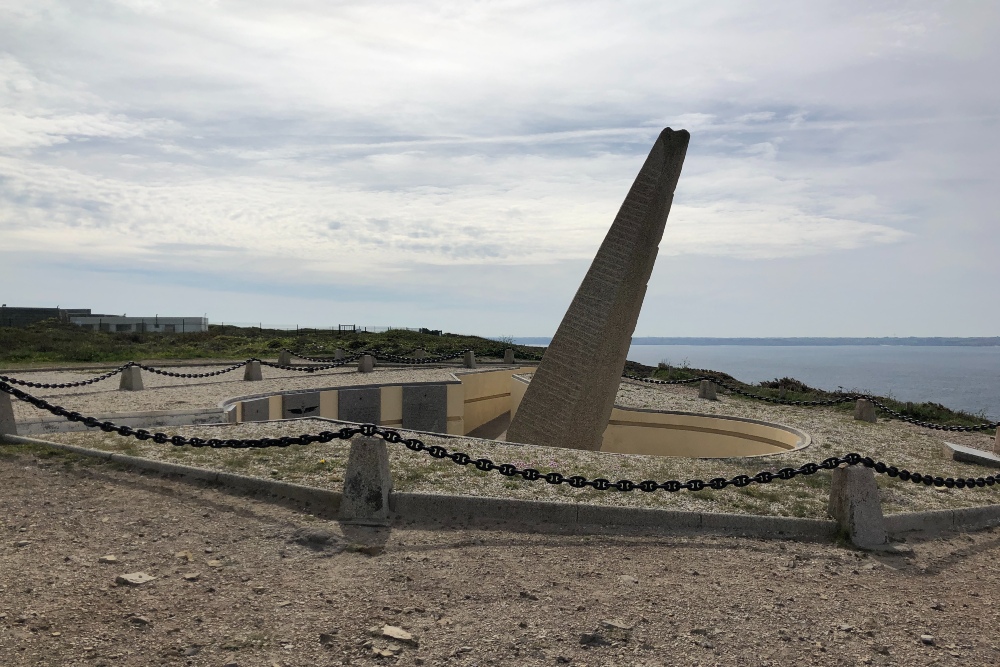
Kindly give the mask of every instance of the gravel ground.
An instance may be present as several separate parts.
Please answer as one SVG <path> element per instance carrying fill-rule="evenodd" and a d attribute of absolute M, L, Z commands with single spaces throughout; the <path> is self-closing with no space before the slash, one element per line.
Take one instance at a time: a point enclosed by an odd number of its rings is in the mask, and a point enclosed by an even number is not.
<path fill-rule="evenodd" d="M 581 536 L 456 528 L 438 531 L 397 528 L 389 533 L 364 533 L 288 508 L 150 476 L 120 471 L 105 463 L 28 448 L 0 447 L 0 663 L 12 667 L 47 665 L 104 667 L 162 665 L 265 667 L 352 665 L 643 665 L 983 665 L 1000 663 L 997 554 L 1000 530 L 912 544 L 909 555 L 871 555 L 828 543 L 804 543 L 698 536 Z M 140 585 L 117 583 L 121 576 L 139 572 L 154 578 Z"/>
<path fill-rule="evenodd" d="M 625 406 L 731 415 L 781 423 L 801 429 L 813 436 L 812 446 L 789 454 L 743 459 L 689 459 L 617 455 L 510 444 L 491 441 L 420 436 L 425 442 L 524 467 L 609 479 L 656 480 L 726 477 L 796 465 L 854 451 L 910 470 L 944 476 L 983 476 L 988 470 L 943 459 L 939 451 L 943 440 L 989 450 L 993 439 L 987 434 L 941 433 L 898 422 L 880 420 L 877 425 L 853 420 L 851 412 L 835 408 L 778 406 L 727 395 L 714 402 L 699 399 L 694 385 L 665 386 L 623 381 L 616 402 Z M 396 490 L 669 508 L 673 509 L 826 518 L 829 473 L 761 486 L 690 493 L 599 492 L 505 478 L 496 473 L 484 473 L 410 452 L 399 445 L 390 451 Z M 189 380 L 142 373 L 148 389 L 138 392 L 117 392 L 117 379 L 86 388 L 31 391 L 36 395 L 88 414 L 216 406 L 226 398 L 274 391 L 350 385 L 450 379 L 455 368 L 381 369 L 363 375 L 350 368 L 307 374 L 264 368 L 264 382 L 243 383 L 241 369 L 221 378 Z M 45 435 L 50 440 L 336 489 L 341 482 L 347 453 L 345 442 L 277 450 L 199 450 L 161 445 L 92 432 Z M 879 476 L 885 513 L 973 506 L 1000 503 L 1000 487 L 969 490 L 934 489 Z M 200 437 L 267 437 L 335 429 L 340 426 L 320 419 L 231 426 L 180 427 L 167 432 Z M 61 371 L 19 374 L 21 378 L 41 382 L 61 382 L 88 377 L 89 372 Z M 14 402 L 18 419 L 36 418 L 46 414 L 21 401 Z M 185 372 L 204 372 L 214 367 L 191 367 Z"/>

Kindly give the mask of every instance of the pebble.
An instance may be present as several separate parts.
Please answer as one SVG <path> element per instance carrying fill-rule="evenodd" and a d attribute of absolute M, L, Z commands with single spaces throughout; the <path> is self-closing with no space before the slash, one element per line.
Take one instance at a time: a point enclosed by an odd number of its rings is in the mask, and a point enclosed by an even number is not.
<path fill-rule="evenodd" d="M 156 579 L 155 577 L 143 572 L 138 572 L 134 573 L 130 573 L 117 576 L 115 581 L 119 584 L 135 586 L 141 585 Z"/>
<path fill-rule="evenodd" d="M 19 548 L 27 546 L 31 544 L 31 542 L 27 540 L 26 540 L 15 541 L 14 546 Z"/>
<path fill-rule="evenodd" d="M 104 564 L 113 564 L 118 562 L 117 556 L 111 555 L 107 555 L 98 558 L 98 562 Z"/>
<path fill-rule="evenodd" d="M 925 645 L 934 645 L 935 641 L 934 636 L 928 634 L 924 634 L 920 636 L 920 641 Z"/>
<path fill-rule="evenodd" d="M 409 632 L 398 626 L 384 625 L 381 630 L 381 635 L 401 642 L 408 643 L 414 646 L 418 645 L 416 638 Z"/>

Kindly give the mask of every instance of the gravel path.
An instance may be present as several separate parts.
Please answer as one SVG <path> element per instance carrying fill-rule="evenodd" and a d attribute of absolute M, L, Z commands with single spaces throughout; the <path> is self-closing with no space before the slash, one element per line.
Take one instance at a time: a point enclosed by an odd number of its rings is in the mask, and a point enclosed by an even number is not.
<path fill-rule="evenodd" d="M 0 448 L 0 664 L 11 667 L 61 666 L 142 667 L 153 665 L 268 667 L 363 665 L 572 665 L 577 667 L 677 665 L 820 666 L 994 665 L 1000 663 L 997 554 L 1000 530 L 912 544 L 912 555 L 870 555 L 827 543 L 800 543 L 714 537 L 579 536 L 498 530 L 394 530 L 389 534 L 364 534 L 292 509 L 154 477 L 120 471 L 92 460 L 18 448 Z M 145 572 L 154 579 L 137 587 L 116 582 L 121 575 Z"/>
<path fill-rule="evenodd" d="M 718 402 L 699 400 L 695 386 L 662 386 L 623 381 L 617 398 L 619 405 L 740 416 L 794 426 L 813 436 L 811 447 L 787 454 L 748 459 L 686 459 L 619 455 L 510 444 L 491 441 L 420 436 L 425 442 L 523 467 L 609 479 L 656 480 L 726 477 L 798 465 L 853 451 L 914 471 L 944 476 L 978 477 L 993 471 L 942 459 L 940 449 L 943 440 L 989 450 L 993 440 L 988 434 L 943 433 L 882 419 L 876 425 L 853 420 L 849 409 L 780 406 L 723 395 Z M 391 463 L 397 490 L 710 511 L 825 518 L 830 476 L 825 472 L 787 482 L 694 493 L 600 492 L 517 480 L 464 468 L 398 447 L 391 448 Z M 95 387 L 61 390 L 34 390 L 30 392 L 86 414 L 217 406 L 224 398 L 293 389 L 451 379 L 454 368 L 381 369 L 361 375 L 353 369 L 337 369 L 311 375 L 265 368 L 263 382 L 243 383 L 241 369 L 219 379 L 185 380 L 142 373 L 148 389 L 140 392 L 118 392 L 116 378 Z M 84 433 L 48 434 L 46 439 L 329 488 L 340 487 L 348 448 L 343 442 L 277 450 L 204 450 L 171 447 L 92 431 Z M 969 490 L 928 488 L 879 476 L 885 513 L 1000 504 L 1000 487 Z M 340 426 L 323 420 L 299 420 L 273 423 L 175 428 L 167 432 L 202 437 L 267 437 L 335 429 Z M 23 379 L 56 383 L 93 376 L 73 371 L 20 374 Z M 19 419 L 35 418 L 45 414 L 17 400 L 14 408 Z M 217 367 L 186 367 L 185 372 L 203 372 Z"/>

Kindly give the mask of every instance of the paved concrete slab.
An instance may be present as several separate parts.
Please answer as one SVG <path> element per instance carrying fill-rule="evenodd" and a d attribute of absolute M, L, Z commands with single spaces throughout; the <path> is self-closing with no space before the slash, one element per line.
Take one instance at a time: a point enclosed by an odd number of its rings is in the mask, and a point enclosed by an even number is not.
<path fill-rule="evenodd" d="M 320 416 L 320 392 L 302 392 L 304 393 L 283 394 L 282 418 L 287 419 Z"/>
<path fill-rule="evenodd" d="M 402 428 L 439 433 L 445 433 L 447 429 L 447 385 L 419 385 L 402 387 Z"/>
<path fill-rule="evenodd" d="M 995 468 L 1000 468 L 1000 456 L 994 453 L 951 443 L 943 442 L 941 450 L 944 458 L 966 463 L 968 463 Z"/>
<path fill-rule="evenodd" d="M 268 396 L 263 398 L 254 399 L 243 401 L 242 414 L 242 418 L 244 422 L 249 422 L 268 421 L 270 418 L 270 400 Z"/>
<path fill-rule="evenodd" d="M 381 420 L 381 387 L 372 387 L 373 388 L 340 389 L 338 393 L 338 418 L 342 420 L 361 423 L 370 423 L 379 424 Z"/>

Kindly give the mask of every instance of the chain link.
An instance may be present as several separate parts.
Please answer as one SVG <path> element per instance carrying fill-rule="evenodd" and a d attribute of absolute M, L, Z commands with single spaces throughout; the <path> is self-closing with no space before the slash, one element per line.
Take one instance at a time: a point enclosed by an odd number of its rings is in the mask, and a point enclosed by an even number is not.
<path fill-rule="evenodd" d="M 89 385 L 102 381 L 122 372 L 136 363 L 134 362 L 129 362 L 103 375 L 86 380 L 67 383 L 38 383 L 21 380 L 11 377 L 0 375 L 0 382 L 2 382 L 35 388 L 50 389 L 58 389 L 78 387 Z"/>
<path fill-rule="evenodd" d="M 252 360 L 248 360 L 236 364 L 227 368 L 220 370 L 211 372 L 194 374 L 177 373 L 155 368 L 135 362 L 131 362 L 131 365 L 136 366 L 144 370 L 155 374 L 172 377 L 187 378 L 203 378 L 217 376 L 231 372 L 239 368 L 246 366 Z"/>
<path fill-rule="evenodd" d="M 993 476 L 973 478 L 946 478 L 913 472 L 853 453 L 828 458 L 819 463 L 810 462 L 796 468 L 786 467 L 776 472 L 762 471 L 753 476 L 738 475 L 729 479 L 718 477 L 706 482 L 697 478 L 688 481 L 670 480 L 664 482 L 620 480 L 615 482 L 602 478 L 590 480 L 580 475 L 568 476 L 555 472 L 543 473 L 533 468 L 519 468 L 511 463 L 497 464 L 486 458 L 474 459 L 464 452 L 451 452 L 439 445 L 428 445 L 417 439 L 404 439 L 398 431 L 369 424 L 313 434 L 254 439 L 214 439 L 188 438 L 124 426 L 82 415 L 28 394 L 1 381 L 0 390 L 53 414 L 84 425 L 123 436 L 177 446 L 224 448 L 259 448 L 328 443 L 338 439 L 345 440 L 359 434 L 371 437 L 378 436 L 391 443 L 401 443 L 411 451 L 425 453 L 435 459 L 448 459 L 460 466 L 474 465 L 480 471 L 495 471 L 507 477 L 520 477 L 528 482 L 542 480 L 551 485 L 567 484 L 573 488 L 591 488 L 601 491 L 613 490 L 628 492 L 638 489 L 645 492 L 660 490 L 673 493 L 683 490 L 695 492 L 707 489 L 720 490 L 732 486 L 740 488 L 753 484 L 768 484 L 778 480 L 787 481 L 801 475 L 812 475 L 822 470 L 831 470 L 841 465 L 864 465 L 877 473 L 928 486 L 966 489 L 994 486 L 998 480 Z"/>

